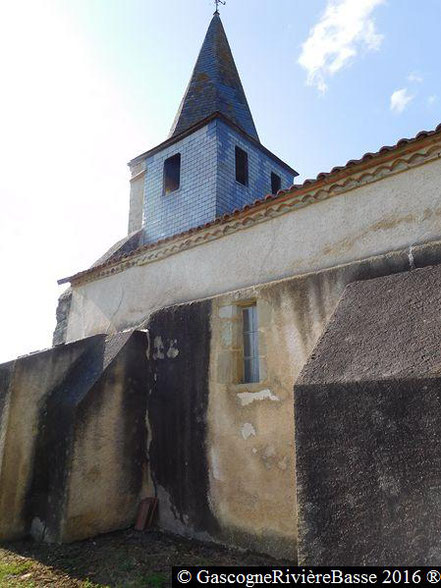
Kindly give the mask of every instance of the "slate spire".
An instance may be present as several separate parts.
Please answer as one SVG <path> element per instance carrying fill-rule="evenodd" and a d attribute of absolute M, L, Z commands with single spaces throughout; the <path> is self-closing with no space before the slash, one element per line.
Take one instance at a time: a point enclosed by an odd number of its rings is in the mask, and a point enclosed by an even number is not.
<path fill-rule="evenodd" d="M 215 12 L 209 27 L 189 83 L 172 127 L 169 137 L 174 137 L 216 112 L 220 112 L 253 138 L 259 140 L 258 136 L 231 50 L 218 12 Z"/>

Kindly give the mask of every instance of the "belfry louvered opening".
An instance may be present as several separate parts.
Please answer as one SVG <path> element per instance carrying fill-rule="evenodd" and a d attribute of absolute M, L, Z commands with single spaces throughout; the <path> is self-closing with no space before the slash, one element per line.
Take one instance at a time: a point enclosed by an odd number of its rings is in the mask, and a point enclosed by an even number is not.
<path fill-rule="evenodd" d="M 235 151 L 235 161 L 236 177 L 236 181 L 248 187 L 248 155 L 245 151 L 240 148 L 236 146 Z"/>
<path fill-rule="evenodd" d="M 164 195 L 175 191 L 179 189 L 180 185 L 181 165 L 181 154 L 179 153 L 165 160 L 164 165 Z"/>

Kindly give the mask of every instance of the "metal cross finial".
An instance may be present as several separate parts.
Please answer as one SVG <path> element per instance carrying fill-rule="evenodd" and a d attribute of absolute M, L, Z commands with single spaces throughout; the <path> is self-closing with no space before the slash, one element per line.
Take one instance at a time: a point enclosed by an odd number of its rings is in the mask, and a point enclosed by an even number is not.
<path fill-rule="evenodd" d="M 219 4 L 225 5 L 226 4 L 226 0 L 214 0 L 215 2 L 216 7 L 215 14 L 219 14 Z"/>

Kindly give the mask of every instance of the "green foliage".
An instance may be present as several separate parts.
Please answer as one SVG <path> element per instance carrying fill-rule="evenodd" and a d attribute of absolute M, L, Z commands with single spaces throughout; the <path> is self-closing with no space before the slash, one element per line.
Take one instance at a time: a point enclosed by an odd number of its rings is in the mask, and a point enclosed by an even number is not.
<path fill-rule="evenodd" d="M 97 584 L 88 579 L 87 579 L 81 583 L 81 588 L 109 588 L 108 586 L 101 584 Z"/>
<path fill-rule="evenodd" d="M 0 588 L 11 588 L 17 586 L 29 588 L 33 587 L 34 583 L 30 581 L 21 581 L 19 577 L 29 571 L 32 566 L 32 562 L 27 561 L 21 562 L 4 562 L 0 560 Z"/>
<path fill-rule="evenodd" d="M 153 572 L 143 577 L 144 586 L 148 586 L 152 588 L 162 588 L 167 581 L 167 576 L 162 573 Z"/>

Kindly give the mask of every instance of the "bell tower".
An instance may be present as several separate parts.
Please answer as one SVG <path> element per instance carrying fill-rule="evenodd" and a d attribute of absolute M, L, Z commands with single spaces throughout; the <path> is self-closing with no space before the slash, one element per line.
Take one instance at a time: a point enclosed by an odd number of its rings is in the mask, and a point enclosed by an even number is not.
<path fill-rule="evenodd" d="M 239 75 L 217 7 L 204 40 L 189 83 L 166 141 L 131 161 L 129 165 L 132 172 L 129 233 L 143 228 L 143 243 L 152 243 L 207 223 L 224 214 L 252 203 L 266 194 L 289 188 L 292 184 L 297 172 L 278 158 L 261 144 Z"/>

